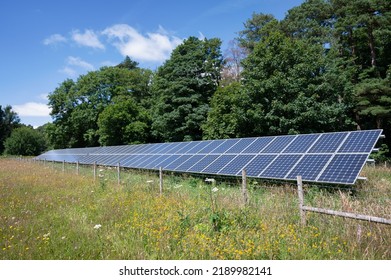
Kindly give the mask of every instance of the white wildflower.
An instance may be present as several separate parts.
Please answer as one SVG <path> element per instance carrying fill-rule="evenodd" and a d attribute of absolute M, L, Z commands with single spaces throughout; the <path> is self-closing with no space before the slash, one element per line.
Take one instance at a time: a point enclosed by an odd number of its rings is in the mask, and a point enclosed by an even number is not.
<path fill-rule="evenodd" d="M 217 186 L 216 188 L 215 186 L 212 190 L 212 192 L 217 192 L 218 190 Z"/>
<path fill-rule="evenodd" d="M 98 229 L 102 227 L 102 225 L 100 224 L 96 224 L 94 227 L 94 229 Z"/>

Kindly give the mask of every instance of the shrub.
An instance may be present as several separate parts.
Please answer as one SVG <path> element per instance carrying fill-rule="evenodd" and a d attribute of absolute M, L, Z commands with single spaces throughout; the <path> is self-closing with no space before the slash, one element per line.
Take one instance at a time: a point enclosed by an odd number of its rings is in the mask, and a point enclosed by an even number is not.
<path fill-rule="evenodd" d="M 10 137 L 6 139 L 4 143 L 5 149 L 5 154 L 11 155 L 15 155 L 32 156 L 38 155 L 46 149 L 46 145 L 44 137 L 41 133 L 34 129 L 30 127 L 22 127 L 16 129 L 11 133 Z"/>

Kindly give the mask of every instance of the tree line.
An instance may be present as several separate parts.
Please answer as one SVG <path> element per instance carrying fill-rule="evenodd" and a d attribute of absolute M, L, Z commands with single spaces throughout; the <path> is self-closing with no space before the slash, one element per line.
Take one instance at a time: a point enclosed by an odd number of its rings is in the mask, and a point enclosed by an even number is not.
<path fill-rule="evenodd" d="M 255 13 L 244 23 L 244 27 L 223 54 L 220 38 L 202 39 L 190 37 L 172 51 L 171 56 L 156 71 L 140 68 L 138 63 L 127 57 L 117 66 L 107 67 L 79 76 L 77 80 L 66 79 L 48 96 L 53 122 L 45 125 L 44 132 L 49 148 L 64 148 L 176 141 L 274 135 L 382 128 L 386 137 L 385 144 L 391 145 L 391 2 L 384 0 L 308 0 L 288 11 L 284 19 L 280 20 L 269 14 Z"/>

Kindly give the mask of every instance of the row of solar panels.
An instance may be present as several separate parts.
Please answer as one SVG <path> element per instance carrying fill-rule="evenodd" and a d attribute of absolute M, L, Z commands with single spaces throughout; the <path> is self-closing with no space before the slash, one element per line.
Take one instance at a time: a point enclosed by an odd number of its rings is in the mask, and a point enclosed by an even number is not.
<path fill-rule="evenodd" d="M 183 172 L 239 176 L 244 168 L 250 177 L 290 180 L 294 180 L 297 175 L 301 175 L 304 181 L 345 184 L 354 184 L 383 130 L 368 130 L 364 131 L 344 132 L 262 137 L 167 143 L 132 145 L 54 150 L 44 153 L 36 158 L 40 160 L 75 162 L 77 161 L 83 164 L 98 164 L 112 166 L 119 164 L 124 167 L 146 169 L 157 169 L 161 167 L 165 170 Z"/>

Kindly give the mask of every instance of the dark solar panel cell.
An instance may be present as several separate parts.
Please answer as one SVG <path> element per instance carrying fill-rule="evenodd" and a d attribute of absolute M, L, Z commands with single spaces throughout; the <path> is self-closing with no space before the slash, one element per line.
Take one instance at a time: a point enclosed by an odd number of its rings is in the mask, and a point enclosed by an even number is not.
<path fill-rule="evenodd" d="M 244 167 L 248 176 L 257 177 L 260 172 L 277 156 L 275 155 L 258 155 L 251 161 L 250 161 L 248 165 Z M 237 173 L 238 175 L 241 171 Z"/>
<path fill-rule="evenodd" d="M 256 156 L 254 155 L 238 155 L 228 164 L 222 169 L 220 170 L 218 174 L 231 175 L 236 175 L 237 173 L 242 171 L 244 167 L 245 166 Z"/>
<path fill-rule="evenodd" d="M 302 156 L 300 155 L 279 155 L 260 175 L 259 173 L 258 177 L 267 178 L 284 178 L 291 169 L 298 161 Z"/>
<path fill-rule="evenodd" d="M 236 153 L 234 154 L 240 153 L 247 148 L 250 144 L 256 140 L 256 138 L 242 138 L 239 142 L 234 145 L 229 149 L 225 152 L 228 153 Z"/>
<path fill-rule="evenodd" d="M 320 137 L 312 147 L 309 152 L 312 153 L 334 153 L 342 143 L 345 138 L 348 134 L 349 133 L 330 133 L 322 134 Z"/>
<path fill-rule="evenodd" d="M 201 172 L 203 173 L 214 174 L 218 173 L 220 169 L 221 169 L 231 161 L 235 156 L 236 155 L 222 155 L 214 161 Z"/>
<path fill-rule="evenodd" d="M 287 177 L 289 179 L 296 179 L 297 177 L 298 176 L 302 176 L 303 181 L 313 181 L 316 179 L 320 172 L 328 162 L 332 155 L 327 155 L 323 154 L 319 155 L 308 154 L 303 157 L 300 161 L 289 174 Z"/>
<path fill-rule="evenodd" d="M 213 153 L 221 154 L 225 153 L 230 149 L 240 142 L 240 139 L 227 139 L 219 146 L 215 149 L 210 152 Z"/>
<path fill-rule="evenodd" d="M 307 135 L 298 135 L 287 147 L 283 152 L 284 153 L 305 153 L 314 143 L 320 136 L 319 134 L 309 134 Z"/>
<path fill-rule="evenodd" d="M 207 154 L 211 152 L 224 143 L 227 140 L 213 140 L 205 147 L 201 149 L 196 153 L 198 154 Z"/>
<path fill-rule="evenodd" d="M 206 155 L 193 155 L 176 168 L 175 167 L 175 171 L 186 171 L 195 164 L 202 159 Z"/>
<path fill-rule="evenodd" d="M 338 183 L 353 184 L 366 161 L 367 157 L 367 154 L 337 154 L 331 161 L 318 180 L 318 181 L 323 182 Z"/>
<path fill-rule="evenodd" d="M 261 137 L 263 138 L 258 138 L 249 145 L 248 146 L 248 147 L 243 150 L 242 153 L 258 153 L 262 151 L 268 144 L 272 142 L 275 137 Z"/>
<path fill-rule="evenodd" d="M 189 172 L 200 172 L 214 161 L 220 156 L 218 155 L 207 155 L 194 165 L 187 170 Z"/>
<path fill-rule="evenodd" d="M 183 163 L 191 157 L 191 155 L 182 155 L 180 156 L 165 167 L 166 170 L 169 170 L 174 171 L 177 167 Z"/>
<path fill-rule="evenodd" d="M 379 137 L 381 133 L 381 130 L 372 130 L 368 131 L 359 131 L 351 132 L 342 146 L 338 151 L 338 152 L 343 153 L 349 153 L 356 152 L 367 153 L 371 152 Z"/>
<path fill-rule="evenodd" d="M 273 141 L 261 152 L 263 153 L 279 153 L 283 151 L 294 139 L 296 136 L 291 135 L 289 136 L 285 136 L 275 137 Z"/>

